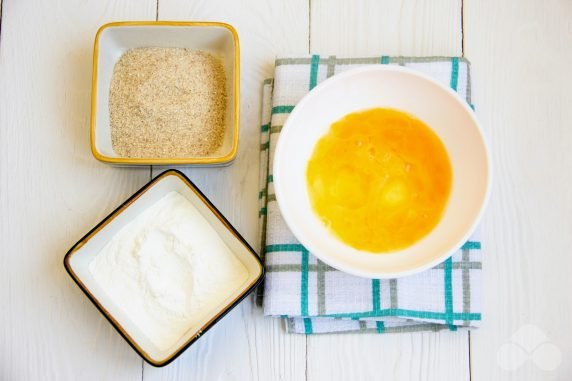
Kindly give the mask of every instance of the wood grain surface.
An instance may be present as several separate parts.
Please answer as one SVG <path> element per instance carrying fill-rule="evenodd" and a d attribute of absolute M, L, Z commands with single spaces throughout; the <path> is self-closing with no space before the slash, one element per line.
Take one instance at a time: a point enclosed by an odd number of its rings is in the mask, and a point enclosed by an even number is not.
<path fill-rule="evenodd" d="M 572 303 L 570 270 L 572 266 L 572 257 L 567 254 L 572 246 L 572 151 L 570 147 L 572 140 L 572 48 L 572 2 L 565 0 L 551 0 L 540 2 L 534 0 L 497 2 L 491 0 L 465 1 L 465 53 L 472 62 L 475 103 L 478 115 L 486 131 L 492 151 L 495 172 L 491 202 L 482 224 L 484 231 L 484 326 L 471 334 L 472 375 L 474 380 L 568 380 L 572 378 Z"/>
<path fill-rule="evenodd" d="M 159 20 L 182 19 L 224 21 L 234 26 L 239 34 L 241 53 L 241 127 L 238 156 L 231 166 L 223 168 L 180 168 L 206 195 L 252 245 L 258 247 L 258 182 L 261 91 L 264 79 L 272 77 L 274 59 L 277 54 L 299 54 L 308 52 L 308 0 L 277 1 L 255 0 L 203 0 L 191 2 L 183 0 L 160 0 L 159 5 Z M 210 331 L 175 363 L 165 370 L 145 365 L 144 380 L 190 380 L 300 380 L 305 378 L 305 361 L 306 341 L 303 335 L 286 335 L 280 321 L 263 317 L 261 311 L 249 298 L 225 318 L 221 325 Z M 162 172 L 165 168 L 154 168 L 153 175 Z"/>
<path fill-rule="evenodd" d="M 413 56 L 442 55 L 450 56 L 461 55 L 461 2 L 454 0 L 424 1 L 375 1 L 313 0 L 311 18 L 311 49 L 315 52 L 347 56 L 358 55 L 409 55 Z M 467 332 L 418 333 L 401 335 L 363 335 L 359 334 L 308 336 L 308 380 L 361 380 L 382 379 L 469 380 L 469 344 Z"/>
<path fill-rule="evenodd" d="M 149 168 L 135 169 L 121 169 L 102 164 L 93 159 L 89 147 L 89 127 L 92 45 L 96 29 L 105 22 L 121 19 L 155 19 L 155 2 L 143 0 L 123 1 L 94 1 L 79 6 L 73 1 L 4 1 L 2 5 L 2 22 L 0 46 L 0 74 L 2 90 L 0 95 L 0 240 L 2 247 L 0 258 L 0 378 L 4 380 L 93 380 L 114 379 L 141 380 L 141 360 L 73 283 L 63 268 L 63 258 L 68 249 L 102 218 L 149 179 Z"/>
<path fill-rule="evenodd" d="M 348 1 L 340 0 L 311 0 L 311 11 L 310 46 L 313 52 L 324 54 L 355 56 L 380 55 L 407 56 L 434 56 L 438 55 L 449 56 L 462 54 L 462 33 L 461 0 L 405 0 L 401 1 L 383 0 L 379 1 L 363 0 Z"/>
<path fill-rule="evenodd" d="M 568 380 L 572 375 L 572 300 L 569 280 L 572 212 L 572 97 L 571 0 L 431 0 L 271 0 L 97 0 L 78 2 L 70 0 L 2 0 L 0 40 L 0 332 L 0 380 L 440 380 Z M 245 301 L 172 364 L 162 369 L 149 366 L 133 351 L 83 295 L 63 270 L 62 258 L 71 245 L 129 195 L 167 167 L 118 168 L 98 163 L 90 153 L 88 140 L 92 45 L 97 27 L 111 20 L 222 20 L 237 27 L 241 45 L 241 129 L 239 155 L 231 167 L 183 169 L 250 243 L 258 245 L 258 164 L 261 82 L 272 75 L 275 55 L 318 53 L 339 55 L 466 55 L 472 62 L 473 98 L 492 149 L 495 172 L 493 195 L 483 223 L 485 309 L 483 327 L 476 331 L 374 335 L 345 334 L 304 336 L 286 334 L 280 320 L 265 318 L 251 300 Z"/>

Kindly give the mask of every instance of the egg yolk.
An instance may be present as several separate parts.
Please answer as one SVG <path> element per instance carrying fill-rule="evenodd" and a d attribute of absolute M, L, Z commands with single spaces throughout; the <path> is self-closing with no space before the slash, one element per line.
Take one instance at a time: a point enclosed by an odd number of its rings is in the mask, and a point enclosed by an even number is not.
<path fill-rule="evenodd" d="M 449 197 L 452 179 L 452 171 L 448 155 L 443 144 L 436 134 L 424 123 L 411 115 L 394 109 L 376 108 L 349 114 L 333 124 L 327 134 L 318 141 L 308 164 L 306 175 L 309 195 L 313 209 L 329 230 L 346 244 L 360 250 L 376 253 L 396 251 L 410 246 L 425 236 L 436 226 L 442 215 Z"/>

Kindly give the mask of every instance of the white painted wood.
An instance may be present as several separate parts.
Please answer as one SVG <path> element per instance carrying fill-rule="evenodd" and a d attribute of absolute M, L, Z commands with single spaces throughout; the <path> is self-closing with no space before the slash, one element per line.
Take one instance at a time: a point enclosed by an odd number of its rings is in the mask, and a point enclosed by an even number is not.
<path fill-rule="evenodd" d="M 572 2 L 564 0 L 534 1 L 513 0 L 501 2 L 490 0 L 466 0 L 465 5 L 465 52 L 473 65 L 474 101 L 492 149 L 495 174 L 492 198 L 484 222 L 484 327 L 472 334 L 472 380 L 566 380 L 572 373 L 572 305 L 570 273 L 572 257 L 568 254 L 572 245 L 572 151 L 569 146 L 572 141 L 572 71 L 572 30 L 570 22 Z M 523 333 L 529 354 L 510 344 L 514 332 L 524 327 Z M 531 324 L 546 335 L 546 340 L 555 346 L 536 347 L 535 332 L 526 324 Z M 521 353 L 524 363 L 515 370 L 504 370 L 510 366 L 516 366 Z M 509 356 L 498 361 L 499 350 Z M 557 368 L 550 371 L 542 369 L 553 366 Z M 558 366 L 558 352 L 562 360 Z"/>
<path fill-rule="evenodd" d="M 48 2 L 32 1 L 3 1 L 0 52 L 0 200 L 0 310 L 0 380 L 72 380 L 141 379 L 142 361 L 91 304 L 65 272 L 62 261 L 69 247 L 129 195 L 149 179 L 149 168 L 135 169 L 114 168 L 97 162 L 89 151 L 89 126 L 92 48 L 95 31 L 102 23 L 119 19 L 155 19 L 155 0 L 97 1 L 79 4 L 71 0 L 53 0 Z"/>
<path fill-rule="evenodd" d="M 395 2 L 391 1 L 351 1 L 312 0 L 311 27 L 311 52 L 344 56 L 359 55 L 410 55 L 417 56 L 446 55 L 461 55 L 461 4 L 460 0 L 414 1 Z M 309 336 L 307 340 L 308 380 L 362 380 L 383 379 L 464 380 L 469 379 L 469 347 L 468 332 L 455 332 L 390 334 L 384 335 L 339 335 Z"/>
<path fill-rule="evenodd" d="M 429 56 L 442 55 L 447 56 L 462 54 L 461 25 L 461 0 L 407 0 L 401 1 L 381 0 L 358 0 L 352 1 L 334 0 L 311 0 L 311 51 L 323 54 L 354 56 L 377 55 Z"/>
<path fill-rule="evenodd" d="M 317 335 L 309 337 L 307 342 L 308 352 L 308 380 L 463 380 L 469 380 L 468 338 L 466 333 L 444 331 L 439 333 L 405 333 L 378 335 L 370 334 Z"/>
<path fill-rule="evenodd" d="M 258 247 L 258 188 L 260 113 L 262 82 L 273 75 L 273 62 L 276 54 L 302 54 L 308 52 L 308 0 L 273 2 L 262 0 L 204 0 L 191 2 L 180 0 L 160 0 L 159 5 L 159 20 L 208 20 L 229 22 L 239 33 L 241 52 L 241 129 L 238 157 L 231 166 L 224 168 L 199 168 L 183 170 L 253 246 Z M 145 365 L 144 380 L 299 380 L 305 378 L 305 336 L 286 335 L 280 321 L 263 317 L 260 309 L 249 298 L 165 370 Z M 164 168 L 154 168 L 153 172 L 158 175 Z"/>
<path fill-rule="evenodd" d="M 62 265 L 63 255 L 78 238 L 151 177 L 148 168 L 130 169 L 109 167 L 95 161 L 89 152 L 88 135 L 92 40 L 98 26 L 112 20 L 155 19 L 155 0 L 95 1 L 79 5 L 70 0 L 36 1 L 3 1 L 0 53 L 0 238 L 0 379 L 68 379 L 231 380 L 443 379 L 469 379 L 467 333 L 455 332 L 376 335 L 330 335 L 305 337 L 285 334 L 279 321 L 265 318 L 249 299 L 170 366 L 160 369 L 147 366 L 109 325 L 67 276 Z M 473 66 L 474 101 L 491 143 L 496 174 L 492 200 L 483 224 L 485 293 L 484 327 L 471 333 L 471 367 L 473 380 L 516 379 L 564 379 L 572 373 L 572 299 L 568 291 L 572 258 L 566 254 L 572 243 L 569 227 L 572 219 L 572 129 L 572 95 L 571 2 L 567 0 L 510 0 L 505 2 L 464 0 L 465 51 Z M 253 245 L 257 243 L 258 133 L 261 81 L 272 74 L 274 54 L 314 53 L 344 55 L 457 55 L 461 53 L 461 6 L 458 0 L 355 1 L 307 0 L 284 1 L 242 0 L 193 1 L 159 0 L 159 19 L 227 21 L 237 27 L 242 41 L 242 126 L 240 150 L 236 163 L 226 168 L 184 170 Z M 530 323 L 543 332 L 553 351 L 547 358 L 528 356 L 522 366 L 512 371 L 503 370 L 517 359 L 517 351 L 499 363 L 497 356 L 516 330 Z M 528 327 L 525 345 L 534 345 L 534 332 Z M 541 369 L 558 364 L 553 372 Z"/>

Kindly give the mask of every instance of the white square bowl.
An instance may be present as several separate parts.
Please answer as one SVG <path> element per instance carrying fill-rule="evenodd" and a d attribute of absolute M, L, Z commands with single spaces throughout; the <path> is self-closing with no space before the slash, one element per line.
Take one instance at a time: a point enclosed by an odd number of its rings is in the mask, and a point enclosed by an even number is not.
<path fill-rule="evenodd" d="M 239 87 L 240 82 L 239 67 L 239 44 L 237 31 L 230 25 L 218 22 L 133 21 L 135 22 L 116 22 L 103 25 L 98 31 L 95 38 L 93 60 L 90 138 L 91 149 L 95 158 L 103 162 L 120 165 L 166 165 L 170 164 L 208 166 L 229 165 L 235 157 L 238 149 L 239 127 Z M 195 157 L 143 158 L 130 158 L 119 156 L 112 148 L 109 103 L 109 91 L 114 68 L 119 59 L 127 50 L 141 47 L 167 47 L 196 49 L 208 52 L 221 59 L 225 70 L 227 95 L 225 135 L 221 147 L 211 155 Z"/>
<path fill-rule="evenodd" d="M 115 328 L 146 361 L 155 366 L 163 366 L 171 362 L 227 313 L 240 303 L 261 281 L 264 275 L 263 265 L 256 253 L 240 235 L 200 191 L 180 171 L 168 170 L 154 179 L 138 191 L 76 243 L 64 257 L 64 266 L 69 274 L 87 296 Z M 122 228 L 150 206 L 172 191 L 176 191 L 187 199 L 204 217 L 247 270 L 249 276 L 244 283 L 231 294 L 228 298 L 207 314 L 203 319 L 187 329 L 186 333 L 172 346 L 165 350 L 158 349 L 98 284 L 89 269 L 89 265 L 105 246 Z"/>

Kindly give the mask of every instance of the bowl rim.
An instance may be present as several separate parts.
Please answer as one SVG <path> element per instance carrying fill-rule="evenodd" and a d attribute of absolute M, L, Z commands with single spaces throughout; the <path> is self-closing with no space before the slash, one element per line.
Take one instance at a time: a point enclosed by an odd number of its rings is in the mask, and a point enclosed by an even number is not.
<path fill-rule="evenodd" d="M 239 304 L 260 285 L 265 275 L 265 269 L 260 257 L 252 247 L 224 216 L 188 177 L 178 170 L 170 169 L 160 174 L 148 182 L 102 220 L 70 248 L 64 257 L 63 262 L 66 272 L 105 318 L 109 321 L 114 328 L 141 357 L 148 363 L 156 367 L 162 367 L 172 362 L 229 312 Z M 249 285 L 245 286 L 242 292 L 230 303 L 211 317 L 195 334 L 163 360 L 157 361 L 141 348 L 138 344 L 81 280 L 74 270 L 70 262 L 72 256 L 104 227 L 156 184 L 168 176 L 175 176 L 185 184 L 198 197 L 254 258 L 258 265 L 260 271 Z"/>
<path fill-rule="evenodd" d="M 238 33 L 233 26 L 225 22 L 207 21 L 122 21 L 107 23 L 101 26 L 96 33 L 94 43 L 93 51 L 90 120 L 90 146 L 93 156 L 98 160 L 105 163 L 123 165 L 167 165 L 171 164 L 190 165 L 221 165 L 230 164 L 235 158 L 237 154 L 240 129 L 240 47 Z M 221 156 L 209 157 L 163 158 L 131 158 L 107 156 L 99 151 L 96 144 L 96 129 L 98 69 L 99 47 L 101 34 L 107 29 L 117 27 L 140 27 L 142 26 L 152 27 L 157 26 L 188 27 L 221 27 L 228 30 L 232 34 L 234 50 L 234 103 L 233 139 L 231 149 L 227 154 Z"/>
<path fill-rule="evenodd" d="M 489 147 L 481 126 L 476 117 L 475 113 L 465 100 L 461 99 L 456 91 L 444 85 L 433 78 L 419 71 L 399 66 L 373 65 L 348 70 L 326 79 L 310 91 L 298 102 L 285 122 L 281 131 L 274 154 L 273 173 L 274 188 L 277 202 L 283 218 L 286 224 L 293 234 L 308 251 L 327 264 L 339 270 L 355 276 L 373 279 L 394 279 L 420 273 L 443 262 L 461 248 L 477 228 L 489 201 L 492 185 L 492 161 Z M 454 100 L 468 115 L 476 129 L 484 150 L 484 158 L 486 166 L 486 185 L 483 197 L 476 216 L 467 230 L 450 248 L 434 259 L 402 271 L 392 272 L 382 272 L 370 271 L 353 267 L 334 259 L 326 254 L 319 251 L 311 240 L 299 239 L 304 236 L 296 225 L 290 210 L 285 206 L 283 184 L 282 186 L 281 166 L 286 164 L 282 163 L 280 159 L 283 155 L 285 141 L 284 137 L 289 133 L 292 117 L 299 113 L 302 106 L 314 97 L 318 90 L 331 85 L 337 81 L 360 73 L 374 71 L 389 71 L 404 73 L 429 82 L 449 94 Z"/>

